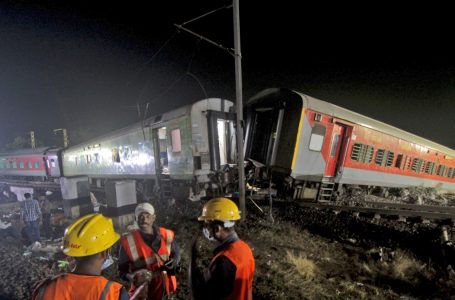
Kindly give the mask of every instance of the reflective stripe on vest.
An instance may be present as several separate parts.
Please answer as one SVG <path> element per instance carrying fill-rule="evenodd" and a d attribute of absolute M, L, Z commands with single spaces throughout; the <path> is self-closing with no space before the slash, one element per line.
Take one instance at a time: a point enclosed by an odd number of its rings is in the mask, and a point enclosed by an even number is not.
<path fill-rule="evenodd" d="M 127 235 L 122 239 L 125 239 L 122 244 L 123 245 L 130 260 L 137 267 L 141 266 L 144 261 L 148 269 L 152 269 L 154 266 L 158 267 L 168 260 L 170 256 L 171 251 L 171 247 L 174 236 L 173 232 L 169 230 L 162 227 L 159 227 L 161 237 L 160 246 L 158 253 L 155 253 L 153 249 L 146 244 L 142 238 L 139 230 L 133 231 Z"/>
<path fill-rule="evenodd" d="M 106 296 L 109 291 L 110 287 L 111 286 L 113 282 L 112 281 L 108 281 L 105 286 L 100 296 L 100 300 L 105 300 Z"/>
<path fill-rule="evenodd" d="M 127 237 L 129 247 L 131 255 L 131 259 L 134 261 L 135 261 L 140 258 L 139 257 L 137 250 L 137 247 L 134 238 L 131 234 L 128 234 Z"/>
<path fill-rule="evenodd" d="M 166 230 L 166 238 L 167 236 L 166 242 L 167 252 L 170 256 L 171 250 L 171 246 L 173 238 L 172 236 L 172 232 L 170 230 Z M 167 259 L 164 260 L 168 260 L 169 256 Z"/>

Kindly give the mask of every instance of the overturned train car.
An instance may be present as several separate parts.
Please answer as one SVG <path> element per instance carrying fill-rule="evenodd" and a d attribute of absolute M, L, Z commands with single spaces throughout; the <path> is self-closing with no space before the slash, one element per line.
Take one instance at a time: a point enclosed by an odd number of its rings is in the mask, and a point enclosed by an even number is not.
<path fill-rule="evenodd" d="M 449 148 L 386 124 L 327 102 L 287 89 L 266 89 L 247 101 L 246 110 L 245 157 L 266 167 L 269 177 L 273 178 L 279 193 L 298 199 L 330 200 L 347 185 L 355 185 L 393 187 L 407 187 L 414 186 L 435 188 L 441 191 L 455 192 L 455 151 Z"/>
<path fill-rule="evenodd" d="M 228 176 L 216 176 L 224 166 L 234 163 L 236 155 L 233 103 L 226 100 L 215 98 L 210 98 L 161 114 L 153 116 L 131 126 L 110 133 L 64 150 L 62 157 L 64 176 L 88 175 L 92 185 L 102 188 L 108 180 L 134 179 L 139 193 L 147 197 L 153 197 L 197 200 L 203 197 L 219 194 L 228 183 L 222 180 Z"/>

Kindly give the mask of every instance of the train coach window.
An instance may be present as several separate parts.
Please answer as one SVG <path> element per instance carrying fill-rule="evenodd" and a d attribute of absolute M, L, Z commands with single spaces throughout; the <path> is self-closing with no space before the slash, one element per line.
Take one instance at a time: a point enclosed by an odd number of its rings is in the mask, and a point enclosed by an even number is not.
<path fill-rule="evenodd" d="M 122 161 L 126 161 L 130 160 L 132 155 L 132 151 L 130 147 L 128 146 L 120 146 L 119 149 L 119 154 L 121 158 Z"/>
<path fill-rule="evenodd" d="M 404 168 L 409 169 L 407 170 L 411 169 L 411 161 L 412 161 L 411 157 L 407 156 L 406 155 L 405 165 L 404 163 Z"/>
<path fill-rule="evenodd" d="M 378 149 L 376 156 L 375 163 L 376 165 L 389 167 L 392 165 L 394 158 L 394 153 L 390 151 L 383 149 Z"/>
<path fill-rule="evenodd" d="M 112 151 L 112 158 L 113 162 L 117 162 L 118 163 L 120 162 L 120 158 L 119 151 L 117 148 L 113 148 Z"/>
<path fill-rule="evenodd" d="M 19 168 L 23 169 L 25 166 L 24 167 L 24 162 L 20 162 L 19 164 Z"/>
<path fill-rule="evenodd" d="M 394 158 L 394 152 L 390 151 L 388 151 L 386 159 L 386 166 L 388 167 L 392 166 Z"/>
<path fill-rule="evenodd" d="M 434 174 L 435 168 L 436 170 L 435 166 L 436 166 L 434 162 L 427 162 L 425 166 L 424 172 L 428 174 Z"/>
<path fill-rule="evenodd" d="M 413 160 L 411 169 L 415 172 L 419 173 L 420 172 L 421 172 L 425 162 L 422 159 L 418 158 L 414 158 Z"/>
<path fill-rule="evenodd" d="M 378 149 L 376 156 L 375 163 L 376 165 L 383 166 L 385 165 L 385 156 L 386 150 L 382 149 Z"/>
<path fill-rule="evenodd" d="M 13 162 L 12 163 L 12 168 L 17 169 L 17 162 L 15 161 Z"/>
<path fill-rule="evenodd" d="M 444 165 L 439 165 L 437 169 L 437 175 L 440 176 L 444 176 L 445 172 L 447 167 Z"/>
<path fill-rule="evenodd" d="M 319 124 L 315 124 L 312 130 L 312 131 L 309 144 L 309 149 L 315 151 L 321 151 L 323 145 L 326 128 L 323 126 Z"/>
<path fill-rule="evenodd" d="M 374 149 L 372 146 L 358 143 L 354 143 L 351 154 L 351 160 L 352 160 L 364 163 L 369 163 L 371 162 L 373 157 Z"/>
<path fill-rule="evenodd" d="M 339 140 L 340 136 L 341 135 L 337 134 L 333 136 L 333 138 L 331 150 L 330 156 L 334 157 L 336 154 L 338 147 Z"/>
<path fill-rule="evenodd" d="M 29 160 L 28 165 L 28 169 L 32 169 L 33 167 L 32 161 L 31 163 Z"/>
<path fill-rule="evenodd" d="M 181 152 L 181 138 L 180 129 L 173 129 L 171 132 L 171 138 L 172 148 L 172 152 Z"/>
<path fill-rule="evenodd" d="M 38 162 L 34 162 L 34 165 L 35 169 L 39 169 L 40 165 L 40 163 Z"/>
<path fill-rule="evenodd" d="M 450 178 L 454 178 L 455 176 L 455 168 L 448 168 L 447 177 Z"/>
<path fill-rule="evenodd" d="M 234 122 L 227 120 L 221 119 L 217 119 L 217 126 L 218 144 L 220 160 L 218 164 L 223 165 L 231 163 L 235 163 L 236 151 L 235 133 Z"/>

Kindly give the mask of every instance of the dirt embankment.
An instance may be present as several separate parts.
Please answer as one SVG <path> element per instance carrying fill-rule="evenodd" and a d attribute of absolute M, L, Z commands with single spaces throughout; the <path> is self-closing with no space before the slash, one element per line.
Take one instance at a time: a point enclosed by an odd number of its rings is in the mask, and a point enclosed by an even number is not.
<path fill-rule="evenodd" d="M 424 256 L 414 254 L 407 245 L 407 241 L 397 241 L 409 235 L 408 240 L 426 241 L 430 235 L 431 228 L 424 230 L 412 224 L 403 227 L 416 228 L 412 230 L 391 228 L 366 220 L 354 219 L 346 215 L 308 209 L 290 207 L 273 209 L 274 223 L 270 222 L 268 216 L 259 212 L 255 207 L 251 205 L 246 223 L 237 226 L 240 237 L 249 243 L 253 249 L 256 262 L 256 271 L 254 283 L 254 299 L 448 299 L 455 293 L 455 280 L 442 272 L 432 260 L 422 260 Z M 32 285 L 39 279 L 65 271 L 67 267 L 57 261 L 63 257 L 33 251 L 32 255 L 24 255 L 24 249 L 9 239 L 0 245 L 0 263 L 4 266 L 0 270 L 0 299 L 29 299 Z M 201 228 L 196 219 L 202 208 L 202 203 L 167 207 L 155 203 L 158 215 L 157 224 L 174 229 L 182 254 L 182 273 L 178 275 L 179 287 L 175 299 L 191 299 L 187 281 L 190 243 L 195 234 L 200 232 Z M 208 263 L 211 250 L 215 245 L 200 238 L 198 249 L 200 254 L 198 264 L 202 267 Z M 115 264 L 105 272 L 107 277 L 118 280 Z"/>

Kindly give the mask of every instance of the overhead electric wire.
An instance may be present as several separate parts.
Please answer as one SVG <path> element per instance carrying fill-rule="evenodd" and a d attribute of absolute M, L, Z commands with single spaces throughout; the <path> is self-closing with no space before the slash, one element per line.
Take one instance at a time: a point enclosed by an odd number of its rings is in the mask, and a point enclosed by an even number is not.
<path fill-rule="evenodd" d="M 183 26 L 185 25 L 209 15 L 223 9 L 231 8 L 234 6 L 232 5 L 227 5 L 211 11 L 202 15 L 192 19 L 179 25 L 180 24 L 174 24 L 178 29 L 183 30 L 199 38 L 200 39 L 205 41 L 226 51 L 230 54 L 234 56 L 238 55 L 234 52 L 234 49 L 230 48 L 228 48 L 209 39 Z"/>
<path fill-rule="evenodd" d="M 232 4 L 230 5 L 226 5 L 222 7 L 215 9 L 202 15 L 185 22 L 181 24 L 182 26 L 190 23 L 199 19 L 207 16 L 218 11 L 223 9 L 232 8 Z"/>
<path fill-rule="evenodd" d="M 186 73 L 180 76 L 173 81 L 167 88 L 151 101 L 147 102 L 145 110 L 141 120 L 144 128 L 144 122 L 147 116 L 148 108 L 151 103 L 155 102 L 168 92 L 171 88 L 181 80 L 184 76 L 188 76 L 194 79 L 197 83 L 203 92 L 205 97 L 208 98 L 207 92 L 203 85 L 197 76 L 191 72 L 192 63 L 198 49 L 199 41 L 204 40 L 221 48 L 225 50 L 232 55 L 236 55 L 232 50 L 232 49 L 225 47 L 210 40 L 206 38 L 183 27 L 185 25 L 205 17 L 221 10 L 224 9 L 232 8 L 232 4 L 230 5 L 226 5 L 211 11 L 192 19 L 185 22 L 180 25 L 173 24 L 178 28 L 199 37 L 198 43 L 197 43 L 187 67 Z M 144 70 L 146 66 L 152 62 L 156 57 L 168 44 L 176 35 L 177 31 L 172 34 L 170 38 L 164 42 L 162 46 L 154 54 L 149 60 L 145 62 L 140 70 L 136 72 L 135 76 Z M 138 97 L 138 101 L 145 92 L 148 85 L 147 82 L 142 89 Z M 127 87 L 131 82 L 130 80 L 127 84 Z"/>
<path fill-rule="evenodd" d="M 164 95 L 178 82 L 185 76 L 187 75 L 195 79 L 205 96 L 207 99 L 208 97 L 207 92 L 200 81 L 195 75 L 190 72 L 191 71 L 192 63 L 197 53 L 199 48 L 199 44 L 200 40 L 196 44 L 189 62 L 187 66 L 186 71 L 185 73 L 181 75 L 175 80 L 162 92 L 156 97 L 154 97 L 153 102 L 154 102 L 161 98 Z"/>
<path fill-rule="evenodd" d="M 140 69 L 135 73 L 133 77 L 135 77 L 144 70 L 146 66 L 152 62 L 155 58 L 167 45 L 176 35 L 178 32 L 179 31 L 174 31 L 170 38 L 166 40 L 158 50 L 158 51 L 153 54 L 151 58 L 142 65 L 141 69 Z M 127 82 L 126 85 L 127 86 L 133 81 L 131 80 Z"/>

